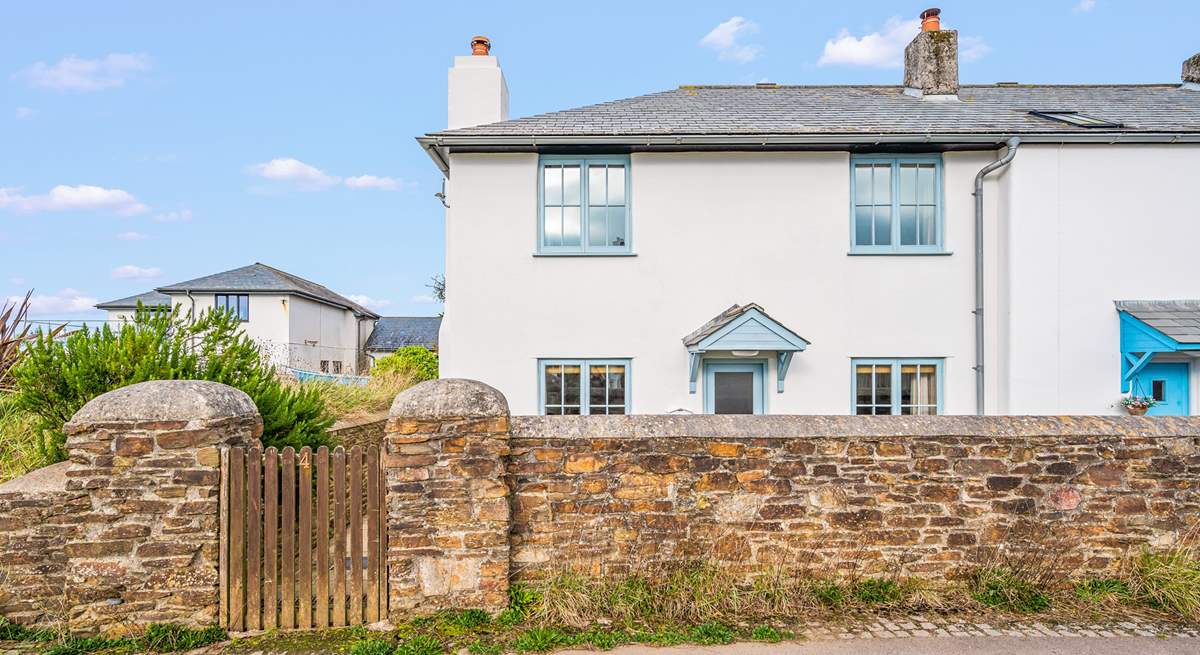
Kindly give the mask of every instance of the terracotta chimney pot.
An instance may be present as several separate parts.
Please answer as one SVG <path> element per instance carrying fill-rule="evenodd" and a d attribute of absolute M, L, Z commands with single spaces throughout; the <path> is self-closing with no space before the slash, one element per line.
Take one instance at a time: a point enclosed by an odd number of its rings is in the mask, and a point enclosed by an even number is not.
<path fill-rule="evenodd" d="M 470 40 L 471 50 L 471 54 L 475 56 L 488 56 L 490 51 L 491 44 L 489 39 L 484 36 L 475 36 Z"/>
<path fill-rule="evenodd" d="M 940 30 L 940 8 L 930 8 L 920 13 L 922 31 L 927 32 Z"/>

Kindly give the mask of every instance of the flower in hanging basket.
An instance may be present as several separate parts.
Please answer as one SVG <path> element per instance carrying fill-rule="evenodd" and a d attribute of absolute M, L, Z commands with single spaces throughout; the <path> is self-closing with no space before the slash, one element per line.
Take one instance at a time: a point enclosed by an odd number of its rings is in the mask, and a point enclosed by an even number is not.
<path fill-rule="evenodd" d="M 1152 397 L 1148 396 L 1142 396 L 1132 395 L 1123 398 L 1121 402 L 1130 415 L 1143 415 L 1152 407 L 1161 403 Z"/>

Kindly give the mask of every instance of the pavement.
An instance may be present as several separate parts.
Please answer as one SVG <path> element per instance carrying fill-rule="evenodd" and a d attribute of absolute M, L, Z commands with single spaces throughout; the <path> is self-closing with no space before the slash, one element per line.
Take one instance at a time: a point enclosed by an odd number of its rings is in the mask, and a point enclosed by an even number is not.
<path fill-rule="evenodd" d="M 777 644 L 745 643 L 713 647 L 686 646 L 666 648 L 639 646 L 621 647 L 608 652 L 614 655 L 960 655 L 1200 655 L 1200 638 L 1185 636 L 1149 637 L 1136 636 L 1080 637 L 1044 636 L 1040 637 L 1008 636 L 943 637 L 933 636 L 889 639 L 860 639 L 781 643 Z M 560 651 L 556 655 L 595 655 L 595 651 Z"/>

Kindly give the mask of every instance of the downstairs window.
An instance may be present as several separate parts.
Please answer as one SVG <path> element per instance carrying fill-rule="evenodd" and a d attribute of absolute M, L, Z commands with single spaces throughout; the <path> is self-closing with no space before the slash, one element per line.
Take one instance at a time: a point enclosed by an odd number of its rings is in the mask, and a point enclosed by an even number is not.
<path fill-rule="evenodd" d="M 542 415 L 629 414 L 628 380 L 629 360 L 625 359 L 549 359 L 539 361 L 539 408 Z"/>

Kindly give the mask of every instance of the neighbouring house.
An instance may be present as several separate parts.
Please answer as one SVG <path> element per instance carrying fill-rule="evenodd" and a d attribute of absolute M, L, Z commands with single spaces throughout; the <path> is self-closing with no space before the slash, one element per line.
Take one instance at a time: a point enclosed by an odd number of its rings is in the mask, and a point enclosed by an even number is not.
<path fill-rule="evenodd" d="M 1200 54 L 1185 61 L 1181 83 L 1076 85 L 959 83 L 957 32 L 942 29 L 932 9 L 905 52 L 903 83 L 887 86 L 798 86 L 774 84 L 692 86 L 509 121 L 507 84 L 486 37 L 477 37 L 449 71 L 448 129 L 417 138 L 446 178 L 446 277 L 453 285 L 439 342 L 443 376 L 481 379 L 503 391 L 514 413 L 589 414 L 690 412 L 862 414 L 1100 414 L 1120 412 L 1123 394 L 1153 396 L 1163 402 L 1150 413 L 1195 414 L 1200 408 L 1200 300 L 1200 269 L 1193 265 L 1200 240 L 1200 206 L 1186 195 L 1200 177 Z"/>
<path fill-rule="evenodd" d="M 425 348 L 436 353 L 438 349 L 438 337 L 442 317 L 380 317 L 376 322 L 375 328 L 365 345 L 365 351 L 372 364 L 376 360 L 404 347 L 417 346 Z"/>
<path fill-rule="evenodd" d="M 243 323 L 244 332 L 259 344 L 274 365 L 290 369 L 340 375 L 358 374 L 366 371 L 369 365 L 365 347 L 380 315 L 321 285 L 260 263 L 157 288 L 147 293 L 95 305 L 99 309 L 107 310 L 109 321 L 129 320 L 140 301 L 145 306 L 181 307 L 183 312 L 196 314 L 215 308 L 226 309 L 237 314 Z"/>

